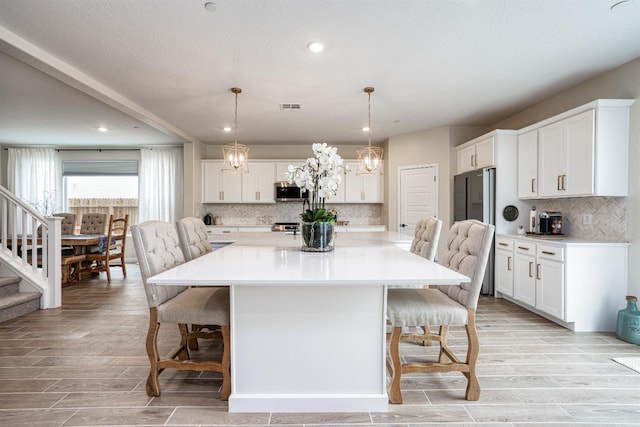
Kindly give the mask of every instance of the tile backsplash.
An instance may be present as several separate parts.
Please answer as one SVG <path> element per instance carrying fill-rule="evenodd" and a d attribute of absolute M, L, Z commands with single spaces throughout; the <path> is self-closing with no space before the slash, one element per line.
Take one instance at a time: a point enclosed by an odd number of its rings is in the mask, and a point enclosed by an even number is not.
<path fill-rule="evenodd" d="M 534 204 L 539 211 L 557 211 L 563 214 L 563 227 L 564 233 L 575 238 L 609 242 L 620 242 L 627 241 L 627 208 L 626 197 L 586 197 L 581 198 L 553 199 L 537 200 Z M 590 216 L 591 224 L 586 223 Z"/>
<path fill-rule="evenodd" d="M 302 211 L 302 203 L 276 203 L 274 204 L 204 204 L 202 207 L 201 218 L 207 213 L 221 217 L 223 225 L 254 225 L 271 224 L 275 222 L 295 222 L 299 220 L 299 215 Z M 352 225 L 383 225 L 381 204 L 327 204 L 327 207 L 338 210 L 338 220 L 346 220 Z"/>

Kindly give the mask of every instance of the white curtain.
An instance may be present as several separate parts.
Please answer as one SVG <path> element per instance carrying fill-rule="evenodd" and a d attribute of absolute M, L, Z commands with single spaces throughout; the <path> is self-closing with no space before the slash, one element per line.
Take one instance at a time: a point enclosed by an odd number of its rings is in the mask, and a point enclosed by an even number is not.
<path fill-rule="evenodd" d="M 34 207 L 42 214 L 47 216 L 59 211 L 61 204 L 61 193 L 58 189 L 61 179 L 56 149 L 18 149 L 8 148 L 8 187 L 15 195 Z"/>
<path fill-rule="evenodd" d="M 139 222 L 150 220 L 162 220 L 174 223 L 182 213 L 183 193 L 183 156 L 181 148 L 155 149 L 140 149 L 139 193 Z"/>

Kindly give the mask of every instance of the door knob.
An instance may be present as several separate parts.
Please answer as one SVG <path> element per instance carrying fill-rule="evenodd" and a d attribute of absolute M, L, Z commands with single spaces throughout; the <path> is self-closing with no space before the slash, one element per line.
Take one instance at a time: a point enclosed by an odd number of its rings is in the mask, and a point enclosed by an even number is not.
<path fill-rule="evenodd" d="M 403 227 L 407 227 L 407 224 L 400 224 L 400 227 L 405 228 Z"/>

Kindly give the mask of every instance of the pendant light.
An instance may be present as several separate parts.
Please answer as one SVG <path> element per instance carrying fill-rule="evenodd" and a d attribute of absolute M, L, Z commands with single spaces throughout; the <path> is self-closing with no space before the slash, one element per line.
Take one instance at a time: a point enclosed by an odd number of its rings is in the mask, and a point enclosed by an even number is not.
<path fill-rule="evenodd" d="M 357 175 L 382 175 L 382 169 L 383 149 L 380 147 L 371 147 L 371 95 L 374 91 L 374 87 L 366 87 L 362 90 L 368 94 L 368 147 L 356 150 L 358 158 L 358 162 Z"/>
<path fill-rule="evenodd" d="M 238 126 L 238 94 L 242 92 L 241 88 L 234 87 L 230 89 L 235 95 L 234 131 L 234 143 L 222 145 L 224 162 L 222 172 L 229 173 L 248 173 L 248 153 L 249 149 L 246 145 L 238 144 L 237 140 Z"/>

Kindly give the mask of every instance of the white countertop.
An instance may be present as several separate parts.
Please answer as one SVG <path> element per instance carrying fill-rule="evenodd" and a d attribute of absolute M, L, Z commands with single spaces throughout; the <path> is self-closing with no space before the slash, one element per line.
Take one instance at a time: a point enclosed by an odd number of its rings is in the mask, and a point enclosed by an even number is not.
<path fill-rule="evenodd" d="M 330 252 L 301 252 L 300 236 L 282 233 L 259 233 L 232 233 L 224 236 L 234 243 L 153 277 L 148 281 L 158 284 L 183 284 L 187 278 L 190 285 L 262 285 L 285 286 L 290 285 L 303 286 L 360 285 L 401 284 L 454 284 L 470 281 L 467 277 L 400 248 L 396 244 L 412 240 L 409 235 L 393 232 L 351 233 L 339 233 L 336 237 L 334 250 Z"/>
<path fill-rule="evenodd" d="M 571 236 L 559 238 L 553 238 L 524 235 L 514 234 L 497 234 L 496 237 L 503 237 L 528 241 L 532 241 L 536 243 L 548 244 L 575 245 L 601 245 L 620 246 L 622 245 L 627 246 L 631 244 L 627 242 L 613 242 L 601 241 L 590 239 L 584 239 L 571 237 Z"/>

